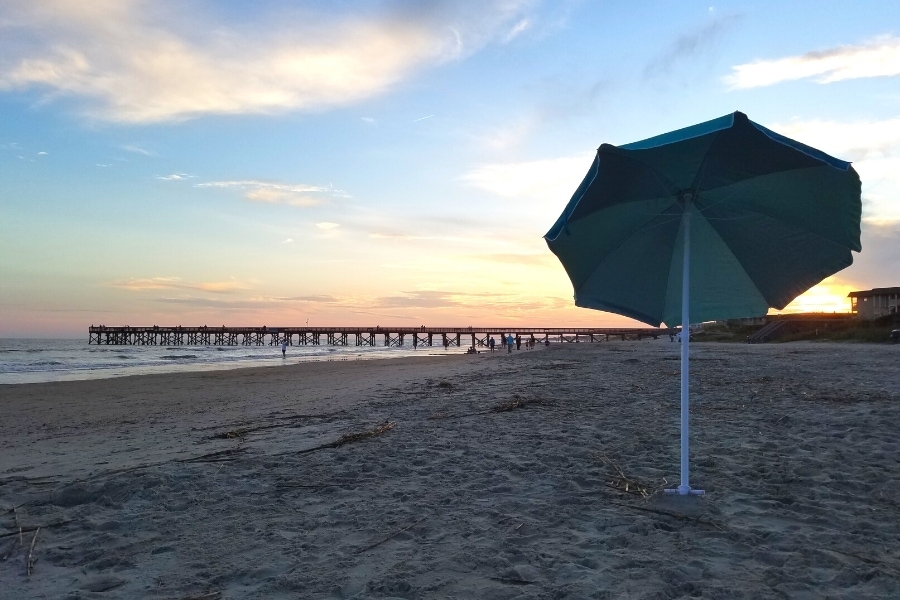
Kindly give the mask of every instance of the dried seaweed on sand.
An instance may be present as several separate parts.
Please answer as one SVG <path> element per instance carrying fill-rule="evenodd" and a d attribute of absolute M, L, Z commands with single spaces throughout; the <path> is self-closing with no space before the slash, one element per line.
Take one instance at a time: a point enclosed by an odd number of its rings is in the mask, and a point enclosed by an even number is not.
<path fill-rule="evenodd" d="M 220 462 L 234 460 L 233 456 L 246 450 L 242 445 L 234 448 L 210 453 L 190 458 L 177 460 L 176 462 L 187 463 L 214 462 Z"/>
<path fill-rule="evenodd" d="M 526 398 L 518 394 L 514 394 L 511 400 L 498 404 L 491 408 L 489 412 L 506 412 L 530 405 L 540 404 L 544 403 L 543 399 L 537 398 Z"/>
<path fill-rule="evenodd" d="M 299 451 L 298 454 L 303 454 L 313 452 L 319 450 L 331 448 L 336 448 L 347 444 L 356 442 L 381 435 L 395 427 L 395 422 L 389 421 L 375 428 L 361 432 L 344 434 L 337 440 L 330 443 Z"/>

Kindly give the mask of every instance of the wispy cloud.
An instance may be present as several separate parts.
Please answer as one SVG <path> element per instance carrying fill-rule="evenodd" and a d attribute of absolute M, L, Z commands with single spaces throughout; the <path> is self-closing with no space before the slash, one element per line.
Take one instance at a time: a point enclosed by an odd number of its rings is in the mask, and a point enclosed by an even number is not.
<path fill-rule="evenodd" d="M 421 240 L 434 239 L 428 237 L 409 234 L 390 232 L 370 232 L 370 237 L 374 239 L 403 240 Z"/>
<path fill-rule="evenodd" d="M 427 242 L 438 241 L 448 243 L 476 244 L 480 242 L 478 238 L 450 235 L 424 235 L 410 234 L 386 229 L 384 230 L 369 232 L 369 238 L 376 240 L 412 242 L 427 241 Z"/>
<path fill-rule="evenodd" d="M 341 226 L 340 224 L 331 222 L 319 222 L 321 223 L 316 223 L 316 227 L 320 229 L 327 230 L 331 230 Z"/>
<path fill-rule="evenodd" d="M 366 12 L 332 7 L 247 12 L 256 16 L 244 22 L 225 22 L 197 7 L 172 0 L 145 2 L 138 0 L 50 0 L 43 2 L 5 2 L 0 10 L 0 90 L 47 90 L 47 100 L 71 95 L 82 100 L 86 113 L 102 120 L 137 123 L 181 120 L 207 114 L 270 113 L 297 110 L 319 110 L 347 104 L 382 93 L 422 69 L 464 58 L 515 30 L 529 10 L 529 0 L 495 0 L 479 3 L 477 11 L 461 3 L 397 6 Z"/>
<path fill-rule="evenodd" d="M 543 265 L 551 265 L 555 267 L 558 263 L 554 256 L 548 251 L 542 254 L 530 253 L 499 253 L 476 255 L 472 255 L 471 258 L 484 261 L 515 265 L 524 265 L 528 266 Z"/>
<path fill-rule="evenodd" d="M 538 117 L 532 116 L 524 116 L 515 119 L 511 122 L 500 127 L 493 128 L 478 137 L 477 141 L 485 146 L 494 150 L 506 150 L 521 145 L 526 138 L 536 129 L 541 125 L 541 121 Z"/>
<path fill-rule="evenodd" d="M 136 145 L 126 145 L 121 147 L 124 150 L 131 153 L 138 154 L 149 157 L 153 157 L 157 155 L 154 151 L 146 149 Z"/>
<path fill-rule="evenodd" d="M 663 48 L 656 57 L 649 62 L 645 68 L 644 76 L 648 78 L 668 75 L 677 64 L 686 61 L 693 61 L 699 56 L 709 54 L 716 46 L 726 32 L 732 28 L 739 22 L 740 18 L 734 15 L 727 15 L 715 18 L 698 29 L 681 35 Z"/>
<path fill-rule="evenodd" d="M 179 181 L 195 177 L 197 176 L 190 175 L 183 173 L 174 173 L 167 176 L 157 176 L 158 179 L 166 181 Z"/>
<path fill-rule="evenodd" d="M 150 278 L 132 278 L 115 281 L 109 284 L 112 287 L 136 291 L 172 289 L 199 291 L 218 294 L 226 294 L 248 289 L 246 285 L 237 281 L 211 282 L 188 282 L 176 277 L 154 277 Z"/>
<path fill-rule="evenodd" d="M 242 180 L 238 181 L 224 181 L 210 182 L 195 184 L 199 188 L 238 189 L 243 191 L 246 199 L 257 202 L 280 204 L 302 207 L 309 207 L 323 204 L 334 198 L 345 198 L 349 196 L 344 192 L 330 187 L 299 184 L 287 184 L 268 182 L 256 180 Z"/>
<path fill-rule="evenodd" d="M 392 295 L 367 299 L 364 306 L 349 298 L 342 301 L 341 305 L 349 309 L 372 310 L 403 310 L 407 316 L 410 311 L 450 310 L 468 309 L 474 312 L 493 312 L 498 317 L 520 315 L 527 312 L 568 307 L 571 303 L 569 299 L 552 297 L 538 298 L 499 294 L 490 292 L 474 293 L 449 290 L 415 290 Z M 382 314 L 375 312 L 371 314 Z"/>
<path fill-rule="evenodd" d="M 324 305 L 332 305 L 341 301 L 337 298 L 327 295 L 314 295 L 310 296 L 276 297 L 255 296 L 247 298 L 216 298 L 191 296 L 177 297 L 160 297 L 155 299 L 156 302 L 186 306 L 194 308 L 211 308 L 219 310 L 255 310 L 269 308 L 275 308 L 284 309 L 289 308 L 293 305 L 302 305 L 306 307 L 319 304 Z"/>
<path fill-rule="evenodd" d="M 792 121 L 784 123 L 775 123 L 767 126 L 778 132 L 845 159 L 857 161 L 893 153 L 900 152 L 900 118 L 880 120 L 864 120 L 840 121 L 813 119 Z"/>
<path fill-rule="evenodd" d="M 569 157 L 516 163 L 486 164 L 471 170 L 459 179 L 466 184 L 492 193 L 505 198 L 552 198 L 557 199 L 571 193 L 584 176 L 591 164 L 593 153 L 587 153 Z"/>
<path fill-rule="evenodd" d="M 846 45 L 819 51 L 813 51 L 802 55 L 770 60 L 760 60 L 732 67 L 732 73 L 724 79 L 730 89 L 742 89 L 769 86 L 786 81 L 813 78 L 819 83 L 826 84 L 850 79 L 893 76 L 900 75 L 900 38 L 891 36 L 882 36 L 859 45 Z"/>
<path fill-rule="evenodd" d="M 509 43 L 523 33 L 532 27 L 532 20 L 525 18 L 517 22 L 513 26 L 504 37 L 504 43 Z"/>
<path fill-rule="evenodd" d="M 372 306 L 378 308 L 451 308 L 465 306 L 474 298 L 491 298 L 497 295 L 489 293 L 462 293 L 450 291 L 424 290 L 407 292 L 399 295 L 380 297 L 373 299 Z"/>

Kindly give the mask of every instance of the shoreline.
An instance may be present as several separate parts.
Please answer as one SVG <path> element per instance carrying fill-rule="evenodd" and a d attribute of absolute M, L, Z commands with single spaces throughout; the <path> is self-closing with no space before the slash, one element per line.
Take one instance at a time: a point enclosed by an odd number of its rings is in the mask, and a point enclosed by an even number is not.
<path fill-rule="evenodd" d="M 897 422 L 900 417 L 900 347 L 819 343 L 766 345 L 692 344 L 691 483 L 708 494 L 691 500 L 658 493 L 678 478 L 678 345 L 628 342 L 603 344 L 562 344 L 534 351 L 296 364 L 284 369 L 254 368 L 0 387 L 0 534 L 40 525 L 32 577 L 24 572 L 34 529 L 0 539 L 0 598 L 89 597 L 122 598 L 353 598 L 707 597 L 716 598 L 838 597 L 894 598 L 900 596 L 900 538 Z"/>
<path fill-rule="evenodd" d="M 315 347 L 315 353 L 292 352 L 283 358 L 277 348 L 251 347 L 249 351 L 259 351 L 258 355 L 227 355 L 228 352 L 247 352 L 246 348 L 206 346 L 164 347 L 106 346 L 92 347 L 82 344 L 57 349 L 52 345 L 39 343 L 28 349 L 6 349 L 6 352 L 31 357 L 32 364 L 20 358 L 0 367 L 10 370 L 0 370 L 0 387 L 5 385 L 107 379 L 142 375 L 218 371 L 248 368 L 275 368 L 292 364 L 310 362 L 365 361 L 411 357 L 423 354 L 436 355 L 452 354 L 435 347 L 420 351 L 403 348 L 379 348 Z M 180 351 L 182 355 L 166 355 L 161 352 Z M 112 358 L 105 355 L 93 356 L 99 352 L 114 353 Z M 108 362 L 128 358 L 137 362 Z M 190 362 L 178 362 L 170 359 L 195 359 Z M 23 340 L 30 343 L 45 342 L 45 340 Z M 127 356 L 136 352 L 139 356 Z M 42 364 L 44 368 L 33 368 Z"/>

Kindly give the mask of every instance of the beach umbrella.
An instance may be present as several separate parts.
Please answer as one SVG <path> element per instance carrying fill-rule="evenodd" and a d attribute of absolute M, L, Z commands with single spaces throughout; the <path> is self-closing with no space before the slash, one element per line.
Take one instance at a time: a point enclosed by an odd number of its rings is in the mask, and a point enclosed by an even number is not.
<path fill-rule="evenodd" d="M 566 270 L 575 289 L 575 305 L 624 315 L 655 326 L 681 327 L 681 479 L 677 494 L 703 493 L 689 486 L 689 332 L 689 323 L 765 315 L 770 307 L 781 309 L 805 290 L 852 263 L 852 251 L 860 252 L 861 183 L 852 165 L 774 132 L 737 113 L 624 146 L 600 145 L 589 171 L 545 239 Z"/>

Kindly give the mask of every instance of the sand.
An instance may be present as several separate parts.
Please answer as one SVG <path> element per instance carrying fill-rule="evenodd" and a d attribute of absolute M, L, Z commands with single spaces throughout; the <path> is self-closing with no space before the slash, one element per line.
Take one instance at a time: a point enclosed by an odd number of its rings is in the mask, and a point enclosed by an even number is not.
<path fill-rule="evenodd" d="M 353 362 L 331 362 L 207 373 L 142 376 L 96 381 L 0 386 L 0 598 L 489 598 L 900 598 L 900 346 L 815 343 L 757 345 L 693 344 L 692 484 L 708 491 L 702 499 L 666 496 L 658 490 L 678 481 L 678 344 L 646 341 L 566 344 L 520 352 Z"/>

